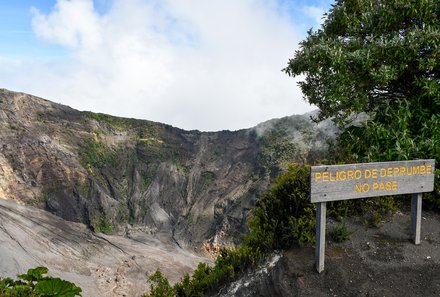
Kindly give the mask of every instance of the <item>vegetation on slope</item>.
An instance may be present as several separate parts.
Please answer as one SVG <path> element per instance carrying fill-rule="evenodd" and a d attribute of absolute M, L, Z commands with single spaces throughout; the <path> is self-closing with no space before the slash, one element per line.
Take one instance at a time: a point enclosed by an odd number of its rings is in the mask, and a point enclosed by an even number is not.
<path fill-rule="evenodd" d="M 314 243 L 315 213 L 314 206 L 309 202 L 310 183 L 309 179 L 310 169 L 305 165 L 292 164 L 286 173 L 277 178 L 272 189 L 266 192 L 252 212 L 252 217 L 249 222 L 250 232 L 243 240 L 243 245 L 236 249 L 223 249 L 213 267 L 201 262 L 191 277 L 187 274 L 172 287 L 159 270 L 150 276 L 151 289 L 149 294 L 143 295 L 152 297 L 167 296 L 203 296 L 210 292 L 216 292 L 221 286 L 234 279 L 248 269 L 255 266 L 273 250 L 289 248 L 296 245 L 310 244 Z"/>
<path fill-rule="evenodd" d="M 316 32 L 309 31 L 308 36 L 284 71 L 291 76 L 305 75 L 305 80 L 300 85 L 307 101 L 318 106 L 320 110 L 317 121 L 332 117 L 342 130 L 333 153 L 333 161 L 341 163 L 401 160 L 419 158 L 440 158 L 440 3 L 435 0 L 418 1 L 404 0 L 394 1 L 378 0 L 338 0 L 329 13 L 321 29 Z M 250 232 L 244 239 L 242 246 L 236 250 L 225 250 L 212 268 L 201 263 L 191 278 L 187 274 L 178 285 L 171 286 L 159 271 L 150 277 L 151 289 L 150 296 L 203 296 L 258 262 L 273 249 L 287 248 L 295 245 L 314 242 L 314 208 L 309 202 L 309 171 L 306 166 L 291 166 L 287 173 L 278 178 L 274 186 L 258 203 L 249 222 Z M 329 204 L 329 213 L 334 216 L 370 212 L 369 225 L 377 226 L 383 213 L 396 210 L 395 200 L 390 197 L 371 200 L 337 202 Z M 429 206 L 440 209 L 440 170 L 436 169 L 435 190 L 428 198 Z M 281 154 L 291 155 L 296 148 L 280 144 L 274 152 L 277 157 Z M 345 239 L 349 234 L 343 228 L 335 231 L 336 240 Z M 272 155 L 262 150 L 269 168 Z M 356 117 L 365 112 L 365 120 L 360 122 Z"/>
<path fill-rule="evenodd" d="M 340 134 L 338 147 L 335 151 L 335 159 L 342 163 L 402 160 L 422 158 L 434 158 L 440 161 L 440 2 L 436 0 L 417 1 L 407 0 L 392 1 L 380 0 L 338 0 L 329 12 L 321 29 L 315 32 L 309 31 L 307 38 L 300 43 L 300 48 L 289 62 L 285 72 L 291 76 L 305 75 L 305 80 L 299 83 L 307 101 L 320 107 L 318 120 L 332 118 L 344 131 Z M 440 208 L 440 170 L 436 169 L 435 192 L 426 199 L 430 207 Z M 355 119 L 361 113 L 365 113 L 366 120 L 356 123 Z"/>

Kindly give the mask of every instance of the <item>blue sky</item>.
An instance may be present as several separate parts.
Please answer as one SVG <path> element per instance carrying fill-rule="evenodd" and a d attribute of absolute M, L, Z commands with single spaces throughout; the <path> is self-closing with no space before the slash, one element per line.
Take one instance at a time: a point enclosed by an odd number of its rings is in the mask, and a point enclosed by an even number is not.
<path fill-rule="evenodd" d="M 65 0 L 0 0 L 0 87 L 32 94 L 79 109 L 164 122 L 181 128 L 208 131 L 228 129 L 233 130 L 250 127 L 268 119 L 310 111 L 313 107 L 304 102 L 295 80 L 280 72 L 310 27 L 318 28 L 322 14 L 328 10 L 333 1 L 323 0 L 310 1 L 300 0 Z"/>

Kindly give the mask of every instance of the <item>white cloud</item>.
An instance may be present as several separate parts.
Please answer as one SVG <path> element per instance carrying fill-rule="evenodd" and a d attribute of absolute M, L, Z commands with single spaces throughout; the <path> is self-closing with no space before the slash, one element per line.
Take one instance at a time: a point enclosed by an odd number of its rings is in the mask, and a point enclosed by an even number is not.
<path fill-rule="evenodd" d="M 99 18 L 95 12 L 92 1 L 86 0 L 79 0 L 73 1 L 63 0 L 59 0 L 55 6 L 54 11 L 48 15 L 41 14 L 36 8 L 30 8 L 33 15 L 32 23 L 34 30 L 38 37 L 49 42 L 56 43 L 64 46 L 78 48 L 96 48 L 100 40 L 100 30 Z"/>
<path fill-rule="evenodd" d="M 47 43 L 59 45 L 67 49 L 68 55 L 48 62 L 28 61 L 15 70 L 23 75 L 19 80 L 9 80 L 12 86 L 79 109 L 154 120 L 187 129 L 214 130 L 246 128 L 271 118 L 309 111 L 313 108 L 305 103 L 295 81 L 280 71 L 291 57 L 299 41 L 300 36 L 287 15 L 281 13 L 276 0 L 122 0 L 115 0 L 104 14 L 98 14 L 91 0 L 58 0 L 56 5 L 48 15 L 33 7 L 33 29 L 38 38 Z"/>
<path fill-rule="evenodd" d="M 303 9 L 302 9 L 305 14 L 314 20 L 316 24 L 314 25 L 318 25 L 322 24 L 324 19 L 323 19 L 325 11 L 323 8 L 312 5 L 310 6 L 304 6 Z"/>

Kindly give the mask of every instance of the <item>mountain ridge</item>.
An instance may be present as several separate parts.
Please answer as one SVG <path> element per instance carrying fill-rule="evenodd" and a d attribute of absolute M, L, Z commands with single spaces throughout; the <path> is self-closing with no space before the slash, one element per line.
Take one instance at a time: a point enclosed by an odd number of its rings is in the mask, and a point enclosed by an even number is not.
<path fill-rule="evenodd" d="M 208 249 L 213 245 L 238 244 L 242 233 L 246 232 L 246 221 L 255 202 L 269 186 L 272 177 L 277 176 L 291 162 L 302 162 L 325 158 L 326 142 L 334 137 L 336 129 L 331 123 L 317 125 L 310 120 L 310 115 L 299 115 L 265 122 L 253 128 L 234 131 L 202 132 L 197 130 L 187 131 L 166 124 L 81 111 L 34 96 L 1 89 L 0 94 L 0 197 L 40 207 L 66 220 L 84 223 L 96 232 L 127 234 L 132 230 L 140 228 L 166 241 L 172 241 L 182 247 L 198 250 Z"/>

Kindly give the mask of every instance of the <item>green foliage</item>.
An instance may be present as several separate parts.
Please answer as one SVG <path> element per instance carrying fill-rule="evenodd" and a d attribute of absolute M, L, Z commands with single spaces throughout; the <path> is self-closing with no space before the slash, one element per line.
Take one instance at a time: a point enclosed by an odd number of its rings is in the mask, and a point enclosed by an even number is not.
<path fill-rule="evenodd" d="M 150 283 L 150 293 L 147 295 L 143 295 L 145 296 L 158 297 L 171 297 L 175 296 L 175 292 L 173 288 L 169 283 L 168 279 L 162 275 L 162 274 L 158 268 L 155 273 L 149 276 L 148 280 Z"/>
<path fill-rule="evenodd" d="M 304 74 L 306 78 L 300 85 L 307 101 L 318 106 L 320 110 L 319 119 L 332 117 L 344 129 L 339 138 L 338 160 L 346 162 L 362 162 L 404 160 L 422 158 L 440 159 L 440 2 L 436 0 L 413 1 L 409 0 L 388 1 L 384 0 L 339 0 L 331 9 L 321 29 L 315 32 L 310 31 L 306 40 L 301 43 L 300 49 L 290 61 L 285 71 L 292 76 Z M 436 171 L 435 192 L 428 196 L 425 206 L 440 209 L 440 173 Z M 356 116 L 363 112 L 367 113 L 364 121 L 356 121 Z M 372 218 L 380 216 L 375 213 Z"/>
<path fill-rule="evenodd" d="M 154 138 L 147 138 L 145 139 L 139 139 L 136 145 L 136 153 L 141 156 L 141 159 L 146 160 L 150 160 L 159 162 L 160 161 L 171 160 L 173 157 L 173 148 L 169 146 L 165 146 L 161 140 Z"/>
<path fill-rule="evenodd" d="M 255 265 L 267 255 L 260 252 L 258 247 L 252 247 L 245 244 L 237 250 L 225 249 L 222 251 L 222 255 L 217 258 L 214 266 L 210 266 L 205 263 L 199 263 L 196 269 L 191 276 L 185 274 L 181 280 L 171 288 L 168 281 L 161 273 L 159 269 L 149 277 L 150 287 L 150 293 L 143 296 L 148 297 L 175 296 L 196 297 L 201 297 L 210 292 L 215 292 L 223 285 L 229 281 L 233 280 L 238 274 L 243 272 L 253 265 Z"/>
<path fill-rule="evenodd" d="M 275 127 L 271 130 L 264 134 L 266 135 L 261 137 L 260 142 L 260 146 L 259 153 L 258 157 L 261 164 L 266 173 L 271 176 L 276 176 L 279 172 L 279 168 L 284 162 L 294 160 L 297 154 L 298 154 L 297 149 L 298 150 L 294 143 L 288 139 L 286 131 Z"/>
<path fill-rule="evenodd" d="M 142 171 L 140 176 L 141 178 L 141 191 L 143 191 L 147 189 L 150 185 L 153 180 L 153 174 L 149 172 L 143 171 Z"/>
<path fill-rule="evenodd" d="M 82 291 L 77 289 L 79 288 L 74 288 L 70 282 L 63 280 L 59 278 L 55 278 L 51 279 L 46 279 L 42 280 L 36 284 L 35 288 L 35 292 L 43 296 L 73 296 L 77 295 Z"/>
<path fill-rule="evenodd" d="M 249 223 L 250 229 L 250 233 L 247 239 L 248 244 L 252 245 L 256 244 L 261 245 L 264 251 L 268 251 L 274 249 L 288 248 L 294 245 L 310 244 L 314 242 L 315 222 L 315 209 L 314 205 L 310 203 L 310 167 L 303 165 L 298 165 L 294 164 L 289 166 L 287 172 L 276 179 L 275 184 L 270 190 L 264 194 L 261 200 L 257 202 L 256 208 L 252 212 L 253 216 Z"/>
<path fill-rule="evenodd" d="M 399 100 L 407 100 L 411 107 L 421 104 L 424 109 L 438 112 L 440 105 L 440 91 L 439 78 L 440 62 L 438 58 L 440 54 L 440 3 L 436 0 L 413 1 L 409 0 L 390 1 L 386 0 L 338 0 L 329 13 L 321 29 L 315 32 L 309 31 L 308 36 L 301 44 L 293 59 L 289 60 L 288 67 L 283 70 L 290 75 L 306 74 L 306 79 L 299 84 L 309 102 L 317 105 L 320 109 L 320 118 L 335 117 L 339 123 L 346 122 L 353 113 L 377 111 Z"/>
<path fill-rule="evenodd" d="M 380 227 L 382 222 L 386 216 L 393 214 L 397 209 L 397 203 L 400 199 L 394 198 L 397 196 L 387 196 L 383 197 L 376 197 L 369 199 L 361 199 L 338 201 L 328 203 L 328 216 L 342 222 L 348 216 L 365 216 L 365 225 L 369 227 Z"/>
<path fill-rule="evenodd" d="M 360 204 L 364 213 L 366 214 L 365 222 L 365 226 L 378 228 L 382 226 L 382 223 L 385 217 L 393 213 L 397 210 L 396 199 L 391 196 L 386 196 L 384 197 L 376 197 L 373 199 L 368 199 L 364 200 L 362 204 Z"/>
<path fill-rule="evenodd" d="M 102 169 L 106 166 L 115 166 L 116 162 L 116 153 L 107 147 L 100 141 L 94 138 L 89 139 L 85 140 L 85 146 L 81 153 L 81 164 L 91 171 L 93 167 L 94 168 Z"/>
<path fill-rule="evenodd" d="M 214 172 L 209 171 L 205 171 L 201 173 L 202 184 L 207 185 L 209 184 L 216 179 L 216 176 Z"/>
<path fill-rule="evenodd" d="M 93 225 L 94 232 L 100 233 L 99 232 L 106 234 L 111 234 L 113 231 L 112 225 L 111 224 L 107 218 L 104 213 L 100 216 L 100 217 L 98 222 L 94 224 Z"/>
<path fill-rule="evenodd" d="M 36 267 L 38 268 L 30 269 L 28 270 L 26 274 L 17 275 L 19 276 L 17 277 L 28 282 L 29 283 L 36 282 L 34 281 L 39 281 L 43 279 L 43 275 L 47 273 L 48 271 L 49 270 L 45 267 Z"/>
<path fill-rule="evenodd" d="M 331 240 L 335 242 L 340 243 L 347 241 L 350 237 L 353 232 L 349 230 L 344 222 L 342 225 L 336 226 L 329 232 L 329 236 Z"/>
<path fill-rule="evenodd" d="M 383 225 L 382 220 L 383 217 L 382 216 L 379 211 L 375 211 L 377 210 L 370 212 L 367 217 L 364 221 L 365 225 L 369 227 L 379 228 L 380 227 Z"/>
<path fill-rule="evenodd" d="M 156 129 L 156 124 L 149 121 L 130 118 L 126 118 L 118 117 L 100 113 L 87 113 L 87 116 L 101 123 L 106 123 L 112 128 L 118 131 L 125 131 L 130 129 L 141 128 L 151 131 Z"/>
<path fill-rule="evenodd" d="M 48 271 L 48 269 L 44 267 L 38 267 L 33 269 L 29 269 L 26 274 L 18 275 L 19 280 L 13 280 L 9 278 L 0 279 L 0 296 L 11 297 L 51 297 L 49 296 L 68 297 L 81 296 L 82 290 L 73 283 L 57 278 L 44 276 Z"/>

